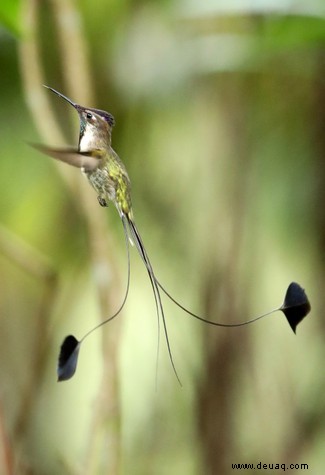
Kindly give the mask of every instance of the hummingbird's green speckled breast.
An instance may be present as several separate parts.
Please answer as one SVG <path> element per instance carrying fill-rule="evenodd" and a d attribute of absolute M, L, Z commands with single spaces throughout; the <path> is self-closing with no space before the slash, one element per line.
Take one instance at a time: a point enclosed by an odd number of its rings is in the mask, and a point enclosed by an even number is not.
<path fill-rule="evenodd" d="M 95 190 L 101 198 L 111 201 L 115 201 L 116 193 L 116 184 L 110 176 L 106 167 L 104 168 L 98 168 L 93 171 L 85 173 L 89 181 Z"/>
<path fill-rule="evenodd" d="M 111 148 L 111 153 L 108 153 L 106 158 L 102 158 L 103 162 L 98 168 L 92 171 L 86 172 L 86 176 L 93 187 L 96 191 L 100 199 L 114 202 L 120 214 L 130 215 L 132 210 L 131 197 L 131 190 L 130 181 L 124 165 L 115 152 Z"/>

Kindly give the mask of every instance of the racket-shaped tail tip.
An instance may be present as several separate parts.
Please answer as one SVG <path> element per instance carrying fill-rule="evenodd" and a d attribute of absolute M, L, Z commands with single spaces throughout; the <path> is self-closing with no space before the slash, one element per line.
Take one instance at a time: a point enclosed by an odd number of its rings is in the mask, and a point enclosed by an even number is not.
<path fill-rule="evenodd" d="M 296 328 L 299 323 L 304 319 L 311 310 L 311 306 L 307 296 L 304 289 L 296 282 L 292 282 L 289 286 L 286 293 L 285 297 L 284 302 L 280 309 L 285 315 L 290 326 L 294 333 L 296 333 Z"/>
<path fill-rule="evenodd" d="M 76 370 L 77 365 L 80 346 L 80 342 L 72 335 L 68 335 L 64 340 L 61 346 L 58 361 L 57 373 L 58 377 L 57 381 L 59 382 L 68 380 L 73 377 Z"/>

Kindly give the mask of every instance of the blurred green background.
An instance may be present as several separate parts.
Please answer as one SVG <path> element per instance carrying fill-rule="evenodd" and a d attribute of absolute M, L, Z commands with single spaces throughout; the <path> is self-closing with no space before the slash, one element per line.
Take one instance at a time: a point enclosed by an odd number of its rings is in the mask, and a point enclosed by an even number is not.
<path fill-rule="evenodd" d="M 0 12 L 1 159 L 0 164 L 0 474 L 156 475 L 233 474 L 233 463 L 308 464 L 310 474 L 324 473 L 325 461 L 324 297 L 325 215 L 325 5 L 323 1 L 241 0 L 198 1 L 67 0 L 1 0 Z M 294 335 L 280 312 L 252 326 L 234 329 L 211 328 L 190 318 L 164 299 L 172 352 L 184 387 L 179 387 L 169 363 L 165 342 L 161 343 L 157 390 L 154 385 L 157 326 L 153 297 L 144 266 L 132 248 L 131 291 L 123 315 L 84 342 L 76 375 L 69 383 L 56 383 L 56 359 L 63 337 L 71 332 L 78 337 L 117 309 L 123 298 L 126 279 L 126 258 L 122 227 L 114 207 L 99 208 L 95 194 L 77 170 L 53 162 L 28 146 L 31 141 L 57 145 L 78 143 L 78 117 L 68 106 L 41 86 L 49 84 L 81 104 L 108 110 L 117 118 L 112 143 L 127 167 L 132 183 L 135 216 L 158 278 L 184 305 L 216 321 L 239 322 L 281 305 L 288 284 L 295 280 L 305 287 L 313 308 Z M 268 468 L 261 473 L 276 473 Z"/>

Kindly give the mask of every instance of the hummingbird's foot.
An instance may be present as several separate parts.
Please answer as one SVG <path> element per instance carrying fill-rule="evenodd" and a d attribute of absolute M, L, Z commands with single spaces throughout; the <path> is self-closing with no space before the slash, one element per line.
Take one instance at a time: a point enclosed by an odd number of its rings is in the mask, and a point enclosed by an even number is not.
<path fill-rule="evenodd" d="M 98 201 L 101 206 L 104 207 L 108 207 L 108 205 L 105 199 L 100 196 L 97 196 Z"/>

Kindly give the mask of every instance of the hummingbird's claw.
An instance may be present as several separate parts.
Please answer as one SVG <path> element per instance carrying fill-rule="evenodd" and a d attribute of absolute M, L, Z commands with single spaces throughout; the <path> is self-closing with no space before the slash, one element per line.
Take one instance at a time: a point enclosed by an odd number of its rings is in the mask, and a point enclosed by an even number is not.
<path fill-rule="evenodd" d="M 100 205 L 100 206 L 104 207 L 108 207 L 107 201 L 103 198 L 101 196 L 97 196 L 98 201 Z"/>

